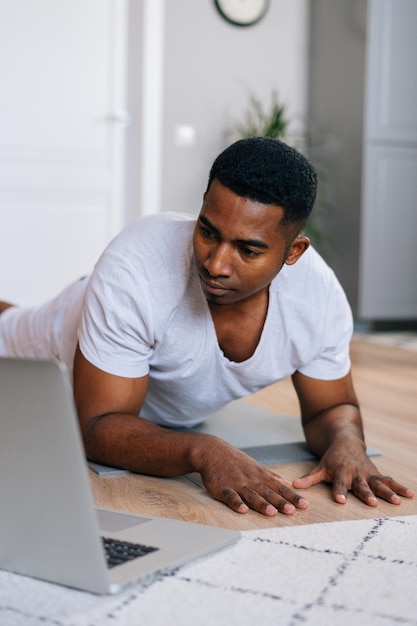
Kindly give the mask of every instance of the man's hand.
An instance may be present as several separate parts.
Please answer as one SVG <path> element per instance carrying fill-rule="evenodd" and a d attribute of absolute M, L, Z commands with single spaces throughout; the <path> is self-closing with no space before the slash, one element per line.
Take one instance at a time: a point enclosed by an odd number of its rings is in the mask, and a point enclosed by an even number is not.
<path fill-rule="evenodd" d="M 382 475 L 366 455 L 363 445 L 354 441 L 349 441 L 346 437 L 346 440 L 335 442 L 331 445 L 321 459 L 320 463 L 312 470 L 300 478 L 293 481 L 293 487 L 305 489 L 321 482 L 333 483 L 333 499 L 340 504 L 346 503 L 348 490 L 369 506 L 378 506 L 378 497 L 397 505 L 401 503 L 400 496 L 410 498 L 414 496 L 414 492 L 398 483 L 390 477 Z"/>
<path fill-rule="evenodd" d="M 322 481 L 333 483 L 333 496 L 335 501 L 342 504 L 346 502 L 348 491 L 352 491 L 357 497 L 370 506 L 377 506 L 379 497 L 393 504 L 400 504 L 401 500 L 400 496 L 411 498 L 414 493 L 391 478 L 381 474 L 367 456 L 360 412 L 350 373 L 341 379 L 330 381 L 324 381 L 310 378 L 298 372 L 293 375 L 293 381 L 300 403 L 304 430 L 309 447 L 321 460 L 314 469 L 304 476 L 293 481 L 293 488 L 308 488 Z"/>
<path fill-rule="evenodd" d="M 267 516 L 275 516 L 278 512 L 290 515 L 297 509 L 305 509 L 309 506 L 307 500 L 291 489 L 291 482 L 285 480 L 276 474 L 267 470 L 248 455 L 219 439 L 210 437 L 206 439 L 206 443 L 203 454 L 199 454 L 197 469 L 208 492 L 216 499 L 225 503 L 233 510 L 239 513 L 246 513 L 251 509 Z"/>

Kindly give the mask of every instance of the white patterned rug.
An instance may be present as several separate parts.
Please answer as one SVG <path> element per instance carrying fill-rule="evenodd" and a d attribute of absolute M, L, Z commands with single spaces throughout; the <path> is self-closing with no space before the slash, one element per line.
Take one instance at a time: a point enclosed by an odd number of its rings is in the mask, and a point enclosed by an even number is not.
<path fill-rule="evenodd" d="M 285 527 L 264 530 L 246 531 L 236 545 L 142 585 L 138 584 L 115 596 L 100 597 L 0 571 L 0 622 L 1 626 L 186 626 L 223 626 L 269 624 L 287 626 L 310 625 L 361 626 L 417 625 L 417 516 L 400 517 Z"/>

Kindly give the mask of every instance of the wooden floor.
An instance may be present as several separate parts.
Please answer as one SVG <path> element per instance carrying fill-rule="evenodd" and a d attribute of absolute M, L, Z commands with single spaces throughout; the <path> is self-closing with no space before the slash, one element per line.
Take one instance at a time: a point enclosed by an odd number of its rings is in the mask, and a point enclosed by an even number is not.
<path fill-rule="evenodd" d="M 159 515 L 231 528 L 248 529 L 341 520 L 417 514 L 417 498 L 403 501 L 399 507 L 381 501 L 377 508 L 368 507 L 350 495 L 346 505 L 338 505 L 332 501 L 328 485 L 318 485 L 303 493 L 311 503 L 307 511 L 298 511 L 292 516 L 279 515 L 274 518 L 266 518 L 252 511 L 245 515 L 236 514 L 220 503 L 213 500 L 202 487 L 197 476 L 164 479 L 135 475 L 100 478 L 90 472 L 96 505 L 148 514 Z M 382 473 L 388 474 L 417 492 L 417 351 L 379 345 L 354 338 L 351 351 L 353 375 L 356 389 L 361 405 L 368 445 L 379 450 L 383 455 L 375 459 L 375 463 Z M 248 401 L 262 407 L 279 413 L 298 416 L 298 402 L 290 380 L 285 380 L 255 394 Z M 314 466 L 310 461 L 272 465 L 274 471 L 289 479 L 299 477 Z"/>

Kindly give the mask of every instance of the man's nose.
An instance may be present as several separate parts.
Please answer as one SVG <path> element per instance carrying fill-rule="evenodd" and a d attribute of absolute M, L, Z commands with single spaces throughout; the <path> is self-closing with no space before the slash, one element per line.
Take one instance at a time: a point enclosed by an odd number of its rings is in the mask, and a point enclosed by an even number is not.
<path fill-rule="evenodd" d="M 203 264 L 205 268 L 212 277 L 221 276 L 229 276 L 232 274 L 231 251 L 229 247 L 225 244 L 218 244 L 212 248 L 206 260 Z"/>

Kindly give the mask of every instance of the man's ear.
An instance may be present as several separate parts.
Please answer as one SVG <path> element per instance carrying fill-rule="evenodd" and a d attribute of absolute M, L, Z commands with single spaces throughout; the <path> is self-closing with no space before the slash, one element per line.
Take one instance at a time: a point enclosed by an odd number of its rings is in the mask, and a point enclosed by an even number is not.
<path fill-rule="evenodd" d="M 308 237 L 299 235 L 295 238 L 291 244 L 287 257 L 284 264 L 291 265 L 295 264 L 308 248 L 310 245 L 310 240 Z"/>

